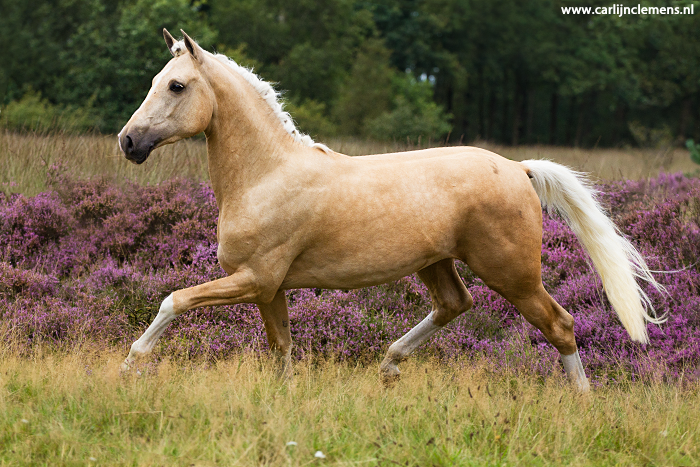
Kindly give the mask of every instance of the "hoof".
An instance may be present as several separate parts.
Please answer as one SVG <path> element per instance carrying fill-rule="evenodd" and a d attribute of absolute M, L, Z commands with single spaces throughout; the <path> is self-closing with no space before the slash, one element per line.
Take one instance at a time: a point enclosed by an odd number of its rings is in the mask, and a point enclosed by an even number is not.
<path fill-rule="evenodd" d="M 120 366 L 120 371 L 125 372 L 129 371 L 131 368 L 130 363 L 127 358 Z"/>
<path fill-rule="evenodd" d="M 401 372 L 398 368 L 397 364 L 390 360 L 385 359 L 380 366 L 380 375 L 381 381 L 384 387 L 388 388 L 392 387 L 395 383 L 399 381 Z"/>
<path fill-rule="evenodd" d="M 275 374 L 277 381 L 284 382 L 291 380 L 294 375 L 294 371 L 290 352 L 283 353 L 285 354 L 275 353 L 271 355 L 270 363 Z"/>
<path fill-rule="evenodd" d="M 131 362 L 128 358 L 124 360 L 124 361 L 120 366 L 120 371 L 124 373 L 131 371 L 133 368 L 134 362 L 132 359 Z M 135 373 L 139 376 L 141 375 L 141 371 L 137 369 L 136 369 Z"/>
<path fill-rule="evenodd" d="M 573 382 L 572 383 L 576 389 L 579 394 L 586 394 L 590 392 L 590 385 L 588 379 L 583 379 L 585 380 L 580 380 Z"/>
<path fill-rule="evenodd" d="M 288 382 L 292 380 L 294 375 L 292 364 L 288 364 L 283 367 L 279 368 L 277 372 L 277 380 L 281 382 Z"/>

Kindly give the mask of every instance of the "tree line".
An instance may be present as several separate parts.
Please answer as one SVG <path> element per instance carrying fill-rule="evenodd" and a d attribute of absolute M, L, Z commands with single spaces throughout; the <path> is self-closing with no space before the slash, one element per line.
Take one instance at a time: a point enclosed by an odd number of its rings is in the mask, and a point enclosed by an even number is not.
<path fill-rule="evenodd" d="M 0 123 L 7 127 L 32 129 L 62 126 L 75 129 L 95 128 L 106 133 L 118 130 L 147 94 L 151 79 L 170 58 L 160 32 L 164 26 L 174 33 L 183 28 L 205 48 L 227 54 L 284 90 L 288 109 L 303 130 L 321 138 L 338 135 L 400 140 L 428 138 L 467 142 L 478 139 L 507 144 L 544 144 L 590 146 L 681 144 L 688 138 L 700 139 L 700 1 L 634 2 L 649 6 L 693 6 L 698 15 L 563 15 L 562 7 L 581 4 L 570 0 L 373 0 L 24 0 L 0 0 Z M 586 6 L 608 6 L 609 1 L 587 0 Z"/>

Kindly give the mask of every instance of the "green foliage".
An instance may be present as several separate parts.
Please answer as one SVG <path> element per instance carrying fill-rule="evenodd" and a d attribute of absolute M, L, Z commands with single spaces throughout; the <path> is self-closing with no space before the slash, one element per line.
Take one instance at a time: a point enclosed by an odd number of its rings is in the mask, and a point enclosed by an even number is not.
<path fill-rule="evenodd" d="M 365 131 L 365 121 L 375 118 L 389 110 L 391 104 L 392 82 L 397 72 L 391 68 L 389 61 L 391 53 L 384 45 L 383 40 L 372 38 L 365 41 L 361 46 L 348 77 L 340 89 L 338 99 L 335 104 L 335 117 L 345 134 L 356 135 Z"/>
<path fill-rule="evenodd" d="M 153 77 L 171 57 L 162 38 L 161 28 L 168 27 L 175 35 L 181 27 L 207 47 L 211 47 L 216 34 L 207 26 L 203 16 L 192 8 L 188 0 L 125 0 L 118 3 L 105 0 L 72 0 L 13 2 L 9 0 L 0 0 L 0 9 L 3 13 L 0 23 L 0 35 L 3 45 L 0 58 L 4 65 L 0 80 L 0 101 L 6 102 L 19 99 L 32 87 L 41 93 L 47 103 L 60 108 L 86 108 L 91 106 L 101 130 L 113 132 L 121 128 L 146 95 Z M 52 121 L 54 117 L 50 112 L 43 121 Z"/>
<path fill-rule="evenodd" d="M 448 133 L 452 127 L 449 123 L 450 116 L 432 100 L 432 87 L 428 81 L 418 81 L 410 74 L 394 78 L 394 92 L 393 109 L 367 121 L 365 131 L 374 138 L 381 140 L 398 140 L 439 139 Z"/>
<path fill-rule="evenodd" d="M 700 164 L 700 144 L 696 144 L 693 139 L 688 139 L 686 142 L 686 146 L 690 152 L 690 157 L 692 161 L 698 164 Z"/>
<path fill-rule="evenodd" d="M 313 100 L 307 100 L 296 105 L 293 101 L 285 104 L 285 110 L 289 112 L 292 116 L 299 129 L 303 132 L 310 135 L 315 139 L 332 137 L 336 135 L 338 131 L 337 126 L 329 120 L 326 114 L 326 104 Z"/>
<path fill-rule="evenodd" d="M 94 95 L 95 107 L 101 110 L 104 121 L 103 128 L 113 131 L 120 129 L 144 98 L 151 84 L 152 79 L 171 57 L 162 37 L 162 28 L 167 27 L 177 38 L 180 27 L 207 48 L 211 48 L 216 35 L 205 23 L 203 18 L 193 10 L 188 0 L 128 0 L 115 9 L 107 0 L 91 0 L 94 4 L 91 14 L 71 37 L 71 46 L 60 56 L 69 69 L 58 79 L 59 99 L 70 102 L 84 102 Z"/>
<path fill-rule="evenodd" d="M 233 60 L 240 65 L 252 69 L 255 71 L 262 67 L 262 63 L 250 57 L 246 54 L 247 44 L 241 43 L 234 48 L 223 44 L 219 44 L 216 49 L 216 53 L 222 54 Z"/>
<path fill-rule="evenodd" d="M 90 108 L 101 131 L 118 131 L 146 94 L 152 78 L 170 58 L 161 38 L 161 27 L 167 27 L 177 36 L 181 27 L 205 47 L 231 56 L 287 92 L 287 98 L 307 113 L 297 118 L 321 134 L 332 133 L 331 124 L 321 127 L 321 119 L 329 118 L 343 133 L 366 137 L 369 121 L 381 120 L 387 129 L 404 127 L 413 101 L 402 102 L 390 83 L 397 72 L 427 77 L 433 85 L 430 100 L 439 106 L 425 111 L 424 121 L 445 122 L 439 108 L 452 115 L 452 136 L 468 141 L 475 138 L 512 144 L 535 143 L 590 145 L 650 144 L 637 129 L 663 130 L 665 139 L 674 142 L 700 138 L 700 37 L 696 33 L 700 0 L 673 0 L 673 6 L 694 6 L 695 15 L 563 15 L 560 7 L 571 6 L 571 0 L 468 0 L 297 0 L 118 0 L 0 0 L 0 107 L 21 99 L 31 88 L 39 92 L 46 103 L 64 110 Z M 431 123 L 434 133 L 442 133 L 441 125 Z M 596 0 L 591 6 L 610 6 Z M 652 6 L 652 2 L 643 0 L 641 6 Z"/>
<path fill-rule="evenodd" d="M 670 129 L 667 125 L 664 125 L 660 128 L 649 128 L 637 121 L 633 121 L 628 124 L 630 132 L 639 146 L 642 147 L 660 148 L 672 146 L 673 135 Z"/>
<path fill-rule="evenodd" d="M 310 100 L 323 102 L 328 109 L 337 96 L 339 87 L 351 66 L 357 47 L 376 30 L 369 11 L 357 8 L 357 0 L 302 0 L 291 2 L 276 0 L 221 0 L 211 3 L 210 22 L 218 32 L 220 41 L 227 44 L 245 43 L 247 55 L 264 64 L 257 70 L 265 79 L 281 83 L 280 88 L 288 91 L 290 99 L 299 102 Z"/>
<path fill-rule="evenodd" d="M 59 130 L 65 132 L 83 132 L 93 129 L 98 125 L 92 110 L 89 106 L 85 108 L 76 108 L 69 106 L 54 105 L 42 97 L 40 93 L 30 89 L 20 100 L 11 102 L 0 110 L 0 127 L 15 130 L 38 132 L 42 133 L 52 130 Z"/>

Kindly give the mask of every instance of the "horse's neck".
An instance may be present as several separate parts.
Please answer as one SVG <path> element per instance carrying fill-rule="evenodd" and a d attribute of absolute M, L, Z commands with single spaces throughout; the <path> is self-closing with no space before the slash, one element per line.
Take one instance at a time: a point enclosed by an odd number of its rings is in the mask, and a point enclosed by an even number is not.
<path fill-rule="evenodd" d="M 264 177 L 287 163 L 290 157 L 299 157 L 305 148 L 294 142 L 282 127 L 267 104 L 248 83 L 224 70 L 218 70 L 219 75 L 210 81 L 217 100 L 212 121 L 206 131 L 209 171 L 211 182 L 219 207 L 226 205 L 229 198 L 239 199 L 244 191 L 257 183 Z"/>

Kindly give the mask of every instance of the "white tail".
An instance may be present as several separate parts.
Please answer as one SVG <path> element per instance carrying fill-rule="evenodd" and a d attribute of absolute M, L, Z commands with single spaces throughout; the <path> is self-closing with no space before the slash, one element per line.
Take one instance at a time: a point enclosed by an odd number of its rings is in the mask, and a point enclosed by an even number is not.
<path fill-rule="evenodd" d="M 665 292 L 665 288 L 653 278 L 642 256 L 627 239 L 622 236 L 614 224 L 603 212 L 596 198 L 598 193 L 582 173 L 571 170 L 564 166 L 546 160 L 529 160 L 521 162 L 528 169 L 535 190 L 543 205 L 551 213 L 555 211 L 562 215 L 587 251 L 602 280 L 603 286 L 610 302 L 617 313 L 621 322 L 633 340 L 644 343 L 648 342 L 645 320 L 657 324 L 666 320 L 652 317 L 655 312 L 648 297 L 635 280 L 635 276 L 648 282 L 661 292 Z"/>

